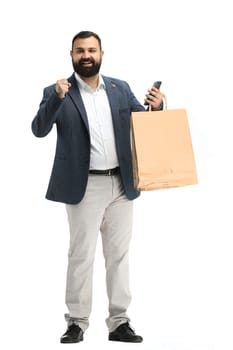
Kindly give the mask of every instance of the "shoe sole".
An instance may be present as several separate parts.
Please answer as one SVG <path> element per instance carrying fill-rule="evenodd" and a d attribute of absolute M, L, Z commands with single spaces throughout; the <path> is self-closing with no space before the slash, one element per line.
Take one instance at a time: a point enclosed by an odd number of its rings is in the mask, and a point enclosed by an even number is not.
<path fill-rule="evenodd" d="M 129 339 L 130 340 L 126 339 L 107 339 L 110 341 L 122 342 L 133 343 L 140 343 L 144 340 L 133 341 Z"/>
<path fill-rule="evenodd" d="M 67 344 L 78 343 L 84 340 L 83 337 L 77 340 L 67 341 L 60 340 L 60 343 Z"/>

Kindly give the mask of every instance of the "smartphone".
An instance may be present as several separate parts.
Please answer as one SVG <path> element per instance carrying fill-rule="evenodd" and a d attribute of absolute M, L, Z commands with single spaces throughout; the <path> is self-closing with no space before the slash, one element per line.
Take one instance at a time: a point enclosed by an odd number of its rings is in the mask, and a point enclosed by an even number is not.
<path fill-rule="evenodd" d="M 155 81 L 153 85 L 153 87 L 157 88 L 158 89 L 159 89 L 162 83 L 161 81 Z"/>

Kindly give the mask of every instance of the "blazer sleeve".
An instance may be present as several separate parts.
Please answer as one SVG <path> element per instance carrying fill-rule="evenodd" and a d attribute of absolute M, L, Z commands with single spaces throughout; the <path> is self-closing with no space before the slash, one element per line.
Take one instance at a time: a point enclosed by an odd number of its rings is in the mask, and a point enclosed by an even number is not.
<path fill-rule="evenodd" d="M 63 100 L 58 97 L 55 91 L 55 87 L 51 86 L 44 89 L 42 101 L 41 102 L 37 114 L 33 120 L 31 126 L 33 134 L 37 137 L 43 137 L 47 135 L 51 130 L 53 126 L 57 119 L 58 113 L 58 111 L 63 102 Z"/>
<path fill-rule="evenodd" d="M 145 111 L 145 107 L 143 106 L 142 105 L 137 99 L 131 89 L 128 83 L 124 81 L 126 88 L 129 98 L 131 111 L 135 112 L 138 111 Z"/>

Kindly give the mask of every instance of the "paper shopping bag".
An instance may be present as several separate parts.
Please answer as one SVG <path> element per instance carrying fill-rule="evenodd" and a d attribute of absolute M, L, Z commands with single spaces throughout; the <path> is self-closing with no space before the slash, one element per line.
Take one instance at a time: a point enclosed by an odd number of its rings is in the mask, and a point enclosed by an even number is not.
<path fill-rule="evenodd" d="M 139 190 L 153 190 L 197 184 L 197 175 L 194 155 L 186 110 L 182 109 L 168 110 L 158 111 L 132 112 L 131 116 L 132 132 L 132 145 L 133 159 L 134 181 L 135 188 Z"/>

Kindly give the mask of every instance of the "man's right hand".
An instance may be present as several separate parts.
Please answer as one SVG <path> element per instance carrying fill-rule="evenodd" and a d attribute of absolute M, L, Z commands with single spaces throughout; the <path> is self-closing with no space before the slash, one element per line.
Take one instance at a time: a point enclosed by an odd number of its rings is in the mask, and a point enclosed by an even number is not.
<path fill-rule="evenodd" d="M 57 96 L 62 99 L 63 99 L 71 86 L 71 84 L 68 80 L 64 79 L 63 79 L 56 81 L 56 88 L 55 88 Z"/>

